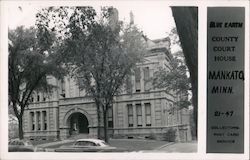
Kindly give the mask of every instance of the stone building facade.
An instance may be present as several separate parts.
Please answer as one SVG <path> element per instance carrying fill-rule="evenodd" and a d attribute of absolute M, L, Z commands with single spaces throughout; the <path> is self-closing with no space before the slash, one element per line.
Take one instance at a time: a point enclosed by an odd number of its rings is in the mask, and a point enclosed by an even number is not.
<path fill-rule="evenodd" d="M 171 69 L 170 63 L 171 57 L 169 50 L 170 48 L 170 40 L 167 38 L 155 40 L 147 40 L 148 48 L 148 52 L 145 56 L 143 62 L 137 65 L 137 69 L 135 74 L 131 76 L 131 80 L 132 86 L 130 91 L 124 89 L 124 92 L 119 95 L 114 97 L 114 103 L 108 114 L 108 131 L 111 137 L 116 138 L 149 138 L 153 136 L 160 138 L 164 137 L 170 129 L 175 130 L 175 141 L 191 141 L 190 117 L 188 109 L 177 110 L 175 103 L 177 96 L 172 93 L 167 93 L 164 89 L 155 89 L 148 79 L 154 76 L 154 72 L 161 67 Z M 41 93 L 34 94 L 32 98 L 32 102 L 25 111 L 24 116 L 24 137 L 31 140 L 48 140 L 65 139 L 78 134 L 85 134 L 91 137 L 97 137 L 97 115 L 95 105 L 91 97 L 87 96 L 84 91 L 80 90 L 74 80 L 66 76 L 62 82 L 50 76 L 49 81 L 59 87 L 54 90 L 52 94 L 48 95 Z"/>

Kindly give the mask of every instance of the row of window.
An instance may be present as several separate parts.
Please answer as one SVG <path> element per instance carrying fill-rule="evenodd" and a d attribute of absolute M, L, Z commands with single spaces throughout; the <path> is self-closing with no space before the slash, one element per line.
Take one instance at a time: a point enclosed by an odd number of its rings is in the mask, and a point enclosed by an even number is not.
<path fill-rule="evenodd" d="M 129 104 L 127 105 L 128 111 L 128 125 L 129 127 L 133 127 L 135 124 L 133 123 L 135 123 L 134 119 L 134 115 L 137 115 L 135 116 L 136 118 L 136 125 L 139 127 L 143 126 L 143 122 L 142 119 L 143 115 L 145 117 L 146 125 L 147 126 L 151 126 L 151 107 L 150 103 L 146 103 L 144 104 L 145 108 L 145 115 L 142 114 L 142 106 L 141 104 L 137 104 L 135 105 L 136 109 L 134 111 L 133 107 L 135 107 L 131 104 Z"/>
<path fill-rule="evenodd" d="M 135 91 L 137 92 L 141 92 L 141 73 L 140 68 L 136 68 L 135 71 Z M 150 72 L 149 67 L 145 67 L 143 68 L 144 82 L 144 89 L 145 91 L 149 91 L 150 89 L 150 85 L 149 87 L 148 82 L 150 78 Z M 61 96 L 65 97 L 65 81 L 63 80 L 61 80 L 59 86 L 60 84 L 60 90 Z M 127 83 L 126 86 L 127 86 L 126 89 L 128 93 L 131 93 L 132 91 L 132 85 L 131 78 L 128 78 L 126 82 Z M 39 97 L 37 97 L 38 100 L 36 101 L 39 101 Z"/>
<path fill-rule="evenodd" d="M 141 73 L 140 68 L 136 68 L 135 71 L 135 90 L 136 92 L 140 92 L 141 90 Z M 146 84 L 148 84 L 147 82 L 150 78 L 150 76 L 149 67 L 145 67 L 144 69 L 143 67 L 144 81 L 144 89 L 145 91 L 149 91 L 150 87 Z"/>
<path fill-rule="evenodd" d="M 37 131 L 42 130 L 47 130 L 47 112 L 45 111 L 38 111 L 34 112 L 30 112 L 31 128 L 32 131 L 39 130 Z"/>
<path fill-rule="evenodd" d="M 35 102 L 36 100 L 36 102 L 45 101 L 47 100 L 45 96 L 44 95 L 41 99 L 40 96 L 40 95 L 35 96 L 37 97 L 32 96 L 31 98 L 31 102 Z"/>
<path fill-rule="evenodd" d="M 136 68 L 135 71 L 135 91 L 137 92 L 141 92 L 141 72 L 140 68 Z M 145 67 L 143 68 L 144 82 L 144 89 L 145 91 L 149 91 L 150 89 L 150 85 L 149 87 L 148 82 L 150 78 L 150 72 L 149 67 Z M 38 93 L 36 96 L 32 96 L 31 98 L 31 102 L 39 102 L 46 101 L 47 99 L 45 95 L 42 95 L 42 98 Z M 61 80 L 59 84 L 61 96 L 65 97 L 65 81 L 63 80 Z M 132 91 L 132 84 L 131 79 L 127 79 L 127 87 L 126 89 L 128 93 L 131 93 Z"/>

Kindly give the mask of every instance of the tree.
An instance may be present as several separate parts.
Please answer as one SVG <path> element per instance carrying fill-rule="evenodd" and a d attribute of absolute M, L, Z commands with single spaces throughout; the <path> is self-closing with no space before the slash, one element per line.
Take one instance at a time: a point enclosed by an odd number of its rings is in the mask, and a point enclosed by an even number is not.
<path fill-rule="evenodd" d="M 198 8 L 196 7 L 172 7 L 172 11 L 174 19 L 176 24 L 178 35 L 179 35 L 181 44 L 185 58 L 186 63 L 190 73 L 190 77 L 192 88 L 192 101 L 194 108 L 194 120 L 196 128 L 196 134 L 197 132 L 197 114 L 198 108 L 197 104 L 198 98 L 197 99 L 198 93 Z"/>
<path fill-rule="evenodd" d="M 142 32 L 140 32 L 134 24 L 130 24 L 126 25 L 118 21 L 118 12 L 115 8 L 109 7 L 105 7 L 101 9 L 101 14 L 97 15 L 96 11 L 91 7 L 73 7 L 69 8 L 64 7 L 50 8 L 42 10 L 38 15 L 38 20 L 46 16 L 48 20 L 56 25 L 45 25 L 48 30 L 53 30 L 58 33 L 58 32 L 63 33 L 62 37 L 63 41 L 60 46 L 60 50 L 59 51 L 65 59 L 65 65 L 68 69 L 71 76 L 75 78 L 78 83 L 80 88 L 85 90 L 87 94 L 92 97 L 97 107 L 98 127 L 98 138 L 101 138 L 100 128 L 102 117 L 104 129 L 104 137 L 105 141 L 108 141 L 107 127 L 107 113 L 109 108 L 112 107 L 114 96 L 119 93 L 126 79 L 126 77 L 133 73 L 133 69 L 137 63 L 141 60 L 142 56 L 146 51 L 144 41 L 142 41 Z M 58 27 L 56 22 L 51 17 L 58 17 L 54 19 L 66 22 L 64 27 Z M 67 16 L 60 16 L 60 13 L 67 13 Z"/>
<path fill-rule="evenodd" d="M 162 68 L 156 72 L 154 77 L 152 78 L 153 84 L 154 87 L 159 88 L 165 88 L 167 92 L 174 92 L 176 95 L 176 100 L 175 105 L 179 108 L 177 109 L 188 108 L 191 104 L 191 103 L 188 97 L 189 95 L 188 91 L 191 90 L 190 78 L 188 77 L 189 73 L 188 69 L 185 62 L 185 58 L 182 50 L 180 40 L 176 28 L 173 28 L 170 33 L 167 33 L 168 37 L 170 38 L 171 46 L 170 45 L 171 51 L 171 56 L 170 67 L 171 69 L 166 68 Z"/>
<path fill-rule="evenodd" d="M 23 27 L 18 27 L 14 30 L 9 30 L 9 62 L 8 66 L 9 72 L 8 82 L 9 88 L 8 87 L 9 101 L 9 106 L 13 108 L 14 114 L 18 119 L 19 133 L 19 138 L 23 140 L 23 117 L 24 111 L 28 106 L 30 102 L 32 94 L 36 91 L 40 91 L 49 92 L 53 86 L 47 82 L 47 76 L 52 75 L 59 75 L 63 72 L 61 69 L 59 73 L 59 66 L 55 65 L 55 54 L 50 56 L 50 48 L 52 45 L 52 41 L 43 41 L 43 43 L 40 43 L 39 34 L 42 35 L 42 32 L 36 29 L 32 28 L 26 29 Z"/>
<path fill-rule="evenodd" d="M 178 109 L 187 108 L 191 104 L 189 100 L 188 99 L 188 92 L 191 88 L 190 84 L 190 80 L 188 77 L 188 71 L 184 61 L 183 53 L 180 51 L 176 53 L 175 53 L 171 60 L 170 65 L 171 69 L 170 70 L 161 68 L 159 71 L 155 72 L 155 74 L 152 80 L 153 82 L 153 86 L 157 88 L 165 88 L 167 92 L 172 92 L 176 94 L 176 106 L 178 106 Z"/>

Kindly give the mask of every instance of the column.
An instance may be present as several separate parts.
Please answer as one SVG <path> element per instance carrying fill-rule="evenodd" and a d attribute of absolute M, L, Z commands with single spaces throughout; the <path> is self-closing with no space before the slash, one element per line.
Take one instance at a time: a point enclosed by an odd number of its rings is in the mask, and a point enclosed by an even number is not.
<path fill-rule="evenodd" d="M 55 128 L 53 129 L 58 130 L 59 129 L 58 124 L 59 119 L 58 118 L 58 108 L 54 108 L 53 110 L 53 114 L 54 120 L 53 122 L 55 125 L 54 124 Z M 48 124 L 48 120 L 47 119 L 47 125 Z M 46 110 L 47 114 L 48 114 L 48 113 Z M 48 116 L 49 115 L 45 116 L 48 117 Z M 48 125 L 47 126 L 48 129 Z"/>
<path fill-rule="evenodd" d="M 161 100 L 161 126 L 165 126 L 166 125 L 165 121 L 165 117 L 163 116 L 165 116 L 164 111 L 164 100 L 161 99 L 160 102 Z M 162 94 L 162 93 L 161 92 L 161 94 Z"/>
<path fill-rule="evenodd" d="M 154 101 L 150 101 L 151 107 L 151 126 L 155 126 L 155 102 Z"/>
<path fill-rule="evenodd" d="M 117 103 L 114 103 L 114 105 L 113 105 L 113 124 L 115 129 L 117 127 Z M 125 108 L 127 108 L 127 106 Z M 127 116 L 124 114 L 125 116 Z M 126 121 L 123 121 L 126 122 Z M 124 125 L 124 126 L 126 126 Z M 124 123 L 125 124 L 125 123 Z"/>
<path fill-rule="evenodd" d="M 32 112 L 29 112 L 28 126 L 28 130 L 31 131 L 32 131 L 32 120 L 33 116 L 32 118 Z"/>
<path fill-rule="evenodd" d="M 123 127 L 126 128 L 127 128 L 129 123 L 128 114 L 128 104 L 126 104 L 124 108 L 123 106 Z M 114 114 L 117 113 L 117 108 L 115 113 L 114 111 Z M 118 119 L 112 121 L 114 121 L 114 122 Z M 115 114 L 114 116 L 116 117 Z M 121 103 L 120 105 L 122 105 Z"/>
<path fill-rule="evenodd" d="M 146 119 L 145 114 L 146 116 L 145 111 L 145 104 L 143 103 L 141 104 L 142 108 L 142 127 L 146 127 Z"/>
<path fill-rule="evenodd" d="M 145 68 L 143 67 L 142 66 L 140 71 L 141 73 L 141 81 L 140 79 L 141 83 L 141 92 L 145 92 L 145 87 L 146 89 L 145 84 L 146 84 L 145 81 L 145 70 L 144 72 Z M 143 116 L 142 115 L 142 117 L 143 117 Z"/>
<path fill-rule="evenodd" d="M 168 115 L 169 111 L 169 110 L 167 104 L 167 102 L 166 105 L 165 115 L 166 121 L 166 126 L 169 126 L 169 113 Z"/>
<path fill-rule="evenodd" d="M 38 111 L 34 112 L 34 117 L 35 121 L 34 122 L 35 126 L 34 130 L 37 131 L 38 129 L 38 115 L 37 117 L 38 112 L 36 112 Z"/>
<path fill-rule="evenodd" d="M 134 128 L 137 127 L 137 118 L 136 109 L 136 105 L 135 104 L 131 104 L 133 105 L 133 124 L 134 122 L 133 126 Z"/>
<path fill-rule="evenodd" d="M 48 109 L 46 112 L 47 124 L 47 131 L 51 130 L 50 129 L 50 118 L 49 118 L 51 110 L 54 111 L 52 109 Z M 59 119 L 58 120 L 59 122 Z M 52 121 L 52 123 L 53 123 L 53 122 Z"/>
<path fill-rule="evenodd" d="M 39 116 L 37 118 L 38 126 L 37 124 L 38 128 L 37 126 L 38 130 L 40 128 L 39 132 L 40 130 L 41 132 L 41 112 L 39 111 L 37 111 L 37 113 Z M 39 122 L 40 122 L 40 123 L 39 124 Z"/>

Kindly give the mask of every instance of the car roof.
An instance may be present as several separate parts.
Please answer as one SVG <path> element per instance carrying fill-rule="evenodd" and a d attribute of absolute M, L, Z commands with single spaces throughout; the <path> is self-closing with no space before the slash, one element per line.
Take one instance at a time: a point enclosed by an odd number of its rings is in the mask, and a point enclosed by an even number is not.
<path fill-rule="evenodd" d="M 80 141 L 89 141 L 97 143 L 104 142 L 103 140 L 97 139 L 78 139 L 77 142 Z"/>

